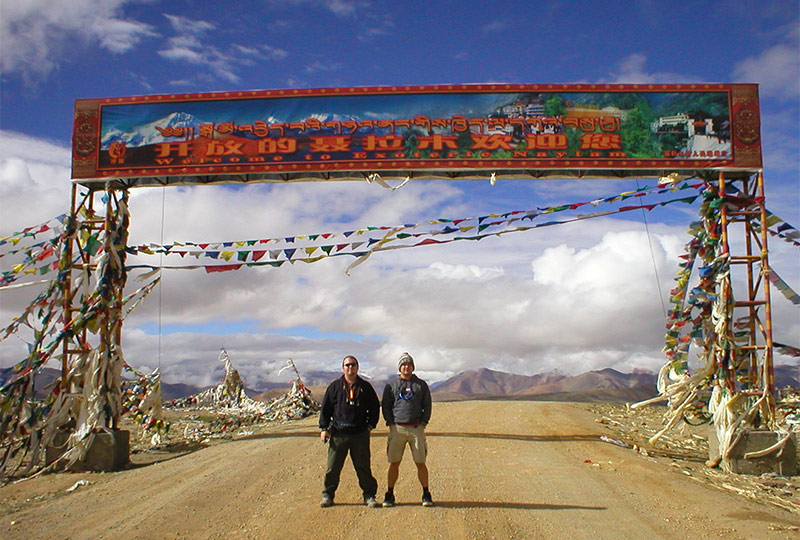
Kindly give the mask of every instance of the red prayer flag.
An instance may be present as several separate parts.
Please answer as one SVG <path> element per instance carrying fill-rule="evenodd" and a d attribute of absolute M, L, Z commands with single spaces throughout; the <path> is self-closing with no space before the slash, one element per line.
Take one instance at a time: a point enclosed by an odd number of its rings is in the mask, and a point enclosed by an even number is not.
<path fill-rule="evenodd" d="M 227 271 L 236 270 L 240 268 L 243 264 L 231 264 L 229 265 L 213 265 L 204 267 L 207 273 L 223 272 Z"/>

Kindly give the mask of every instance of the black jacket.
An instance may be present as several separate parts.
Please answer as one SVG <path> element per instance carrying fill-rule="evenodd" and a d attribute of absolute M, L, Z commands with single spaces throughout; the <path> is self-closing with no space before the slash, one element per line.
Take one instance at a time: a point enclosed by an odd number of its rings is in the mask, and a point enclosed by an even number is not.
<path fill-rule="evenodd" d="M 380 404 L 376 393 L 371 384 L 358 377 L 355 384 L 352 399 L 349 393 L 348 386 L 343 376 L 329 384 L 323 398 L 319 421 L 320 430 L 328 430 L 334 433 L 358 433 L 368 428 L 373 429 L 377 426 L 380 414 Z"/>

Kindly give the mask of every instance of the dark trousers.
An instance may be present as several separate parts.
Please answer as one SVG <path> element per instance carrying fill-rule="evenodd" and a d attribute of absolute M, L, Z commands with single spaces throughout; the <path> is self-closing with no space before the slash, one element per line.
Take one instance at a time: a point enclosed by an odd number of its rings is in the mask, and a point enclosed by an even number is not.
<path fill-rule="evenodd" d="M 324 492 L 333 498 L 339 483 L 341 471 L 348 453 L 349 452 L 364 497 L 375 497 L 377 490 L 377 482 L 371 473 L 370 434 L 370 430 L 366 429 L 359 433 L 353 434 L 336 433 L 332 434 L 328 444 L 327 468 L 324 480 Z"/>

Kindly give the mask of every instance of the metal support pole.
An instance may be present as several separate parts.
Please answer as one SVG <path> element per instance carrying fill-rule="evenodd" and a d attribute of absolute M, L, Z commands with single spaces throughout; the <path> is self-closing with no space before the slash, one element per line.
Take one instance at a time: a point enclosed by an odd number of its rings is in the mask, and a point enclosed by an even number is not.
<path fill-rule="evenodd" d="M 741 387 L 732 386 L 732 390 L 757 398 L 762 398 L 761 419 L 770 426 L 775 421 L 775 399 L 770 291 L 769 286 L 769 269 L 766 222 L 767 215 L 764 197 L 763 177 L 761 173 L 753 177 L 740 178 L 742 185 L 740 194 L 725 194 L 726 183 L 731 182 L 720 172 L 719 186 L 720 194 L 727 197 L 727 202 L 720 208 L 722 251 L 728 254 L 731 265 L 731 272 L 728 286 L 732 288 L 733 267 L 744 265 L 744 277 L 746 281 L 747 297 L 733 303 L 734 310 L 746 308 L 748 315 L 736 318 L 732 313 L 727 322 L 729 330 L 747 331 L 746 344 L 737 344 L 735 340 L 744 337 L 730 332 L 730 384 L 740 383 Z M 735 255 L 730 252 L 731 225 L 737 223 L 743 226 L 745 255 Z M 748 362 L 740 364 L 736 354 L 746 354 Z"/>
<path fill-rule="evenodd" d="M 102 317 L 102 324 L 100 328 L 100 355 L 113 368 L 110 383 L 114 385 L 119 383 L 119 371 L 122 365 L 116 363 L 121 355 L 121 338 L 124 289 L 126 282 L 125 257 L 125 247 L 127 243 L 128 224 L 127 211 L 120 208 L 127 202 L 127 190 L 116 191 L 108 185 L 105 192 L 106 198 L 106 213 L 104 221 L 104 250 L 107 257 L 103 275 L 98 277 L 105 282 L 104 294 L 107 295 L 108 305 Z M 119 418 L 119 411 L 115 411 L 110 421 L 110 427 L 116 429 Z M 111 388 L 110 393 L 120 393 L 120 388 Z"/>
<path fill-rule="evenodd" d="M 63 287 L 62 308 L 65 315 L 65 320 L 69 318 L 71 311 L 73 298 L 71 293 L 72 279 L 72 271 L 71 262 L 73 258 L 73 239 L 68 237 L 65 242 L 64 249 L 63 260 L 68 261 L 69 266 L 61 277 L 63 281 Z M 61 389 L 66 391 L 67 375 L 69 368 L 69 340 L 64 340 L 62 347 L 61 370 Z M 77 185 L 73 182 L 71 190 L 70 216 L 69 219 L 73 227 L 77 225 L 72 221 L 77 219 L 78 214 L 77 201 Z"/>
<path fill-rule="evenodd" d="M 758 199 L 760 203 L 760 219 L 761 225 L 760 229 L 761 241 L 761 272 L 764 291 L 764 300 L 765 304 L 764 323 L 765 330 L 764 334 L 765 346 L 763 361 L 764 391 L 767 395 L 767 401 L 769 412 L 768 422 L 775 422 L 775 391 L 773 357 L 773 343 L 771 313 L 771 301 L 769 281 L 770 266 L 768 256 L 768 245 L 767 220 L 763 176 L 763 172 L 758 172 L 757 180 Z"/>
<path fill-rule="evenodd" d="M 736 363 L 735 350 L 730 339 L 730 330 L 732 323 L 730 316 L 726 315 L 726 319 L 724 327 L 724 334 L 718 338 L 725 346 L 716 352 L 718 365 L 725 370 L 725 382 L 731 393 L 736 393 L 736 384 L 735 369 Z M 723 202 L 720 208 L 720 246 L 721 254 L 730 257 L 728 226 L 729 221 L 727 205 Z M 730 271 L 727 278 L 720 284 L 720 289 L 716 292 L 724 299 L 730 299 L 732 292 Z M 724 172 L 720 171 L 718 183 L 719 196 L 724 199 L 726 194 L 726 180 Z M 726 313 L 729 313 L 726 306 Z"/>
<path fill-rule="evenodd" d="M 67 389 L 68 383 L 67 375 L 81 357 L 90 353 L 95 342 L 102 361 L 109 365 L 121 355 L 121 346 L 124 288 L 126 283 L 125 256 L 129 222 L 126 209 L 120 210 L 127 201 L 127 189 L 108 186 L 103 190 L 91 187 L 84 196 L 79 196 L 77 183 L 72 185 L 71 221 L 75 233 L 70 235 L 65 246 L 63 273 L 63 303 L 65 329 L 74 333 L 65 339 L 62 346 L 61 379 L 62 388 Z M 85 313 L 86 303 L 89 298 L 87 292 L 95 288 L 101 289 L 102 300 L 95 298 L 95 302 L 105 302 L 105 306 L 94 314 L 96 337 L 90 341 L 86 324 L 73 326 Z M 97 253 L 97 240 L 102 241 L 102 248 L 106 258 L 102 270 L 103 275 L 98 275 Z M 114 368 L 113 380 L 107 380 L 104 386 L 111 389 L 111 395 L 119 394 L 119 377 Z M 106 196 L 104 207 L 105 215 L 99 218 L 95 212 L 95 197 L 102 194 Z M 115 428 L 120 414 L 116 411 L 105 427 Z"/>

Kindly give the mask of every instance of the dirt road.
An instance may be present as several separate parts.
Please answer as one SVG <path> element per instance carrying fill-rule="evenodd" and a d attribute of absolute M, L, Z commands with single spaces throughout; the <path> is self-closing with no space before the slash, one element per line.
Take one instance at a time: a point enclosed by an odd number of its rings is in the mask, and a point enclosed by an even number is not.
<path fill-rule="evenodd" d="M 423 509 L 414 468 L 407 454 L 396 491 L 398 507 L 371 509 L 364 507 L 348 460 L 334 508 L 318 508 L 326 449 L 319 441 L 314 417 L 281 426 L 269 426 L 246 438 L 212 446 L 150 464 L 115 473 L 52 474 L 0 488 L 0 537 L 6 539 L 271 539 L 275 538 L 324 539 L 457 539 L 614 538 L 645 539 L 670 538 L 779 539 L 800 537 L 800 515 L 714 488 L 686 474 L 598 438 L 606 433 L 585 406 L 565 402 L 470 402 L 436 403 L 429 431 L 431 487 L 436 507 Z M 382 497 L 387 467 L 384 456 L 387 429 L 382 426 L 373 435 L 373 467 Z M 90 483 L 67 493 L 67 489 L 84 478 Z"/>

